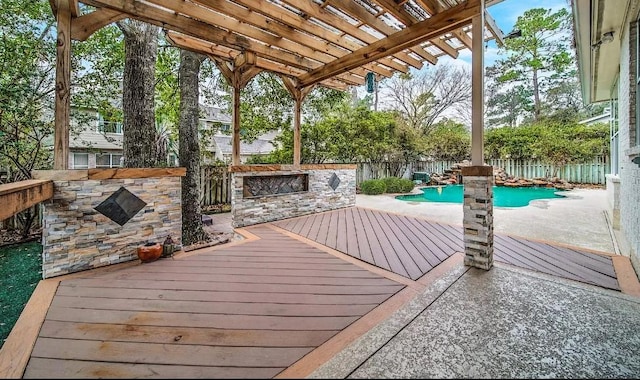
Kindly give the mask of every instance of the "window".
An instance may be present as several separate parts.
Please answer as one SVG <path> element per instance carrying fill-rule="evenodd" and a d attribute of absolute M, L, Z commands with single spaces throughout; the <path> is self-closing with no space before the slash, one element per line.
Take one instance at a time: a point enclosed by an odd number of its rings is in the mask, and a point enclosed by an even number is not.
<path fill-rule="evenodd" d="M 88 153 L 73 153 L 73 169 L 88 169 Z"/>
<path fill-rule="evenodd" d="M 117 154 L 97 154 L 96 157 L 96 168 L 113 168 L 121 166 L 120 162 L 123 155 Z"/>
<path fill-rule="evenodd" d="M 222 124 L 220 128 L 220 131 L 224 133 L 229 133 L 231 130 L 231 126 L 228 124 Z"/>
<path fill-rule="evenodd" d="M 610 100 L 610 146 L 611 174 L 616 175 L 619 173 L 619 134 L 618 111 L 618 99 L 614 98 Z M 617 83 L 614 92 L 615 96 L 617 96 Z"/>
<path fill-rule="evenodd" d="M 98 132 L 103 133 L 109 133 L 122 134 L 123 130 L 122 123 L 113 121 L 103 120 L 101 117 L 98 123 Z"/>

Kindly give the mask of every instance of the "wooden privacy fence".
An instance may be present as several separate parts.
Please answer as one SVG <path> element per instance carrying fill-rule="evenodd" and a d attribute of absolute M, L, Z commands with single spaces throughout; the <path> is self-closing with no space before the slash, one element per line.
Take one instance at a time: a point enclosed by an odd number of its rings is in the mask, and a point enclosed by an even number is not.
<path fill-rule="evenodd" d="M 499 168 L 503 168 L 508 175 L 526 179 L 556 177 L 572 183 L 591 184 L 599 184 L 603 186 L 606 182 L 605 175 L 610 172 L 610 164 L 607 156 L 600 156 L 589 162 L 568 164 L 558 167 L 540 160 L 523 160 L 501 159 L 487 160 L 487 164 Z M 384 162 L 380 163 L 370 163 L 362 162 L 358 163 L 356 181 L 358 186 L 365 180 L 393 176 L 394 168 L 399 166 L 395 163 Z M 438 173 L 443 173 L 458 161 L 417 161 L 410 164 L 401 174 L 410 175 L 415 172 Z"/>
<path fill-rule="evenodd" d="M 200 191 L 201 189 L 201 205 L 205 206 L 221 204 L 231 204 L 231 174 L 228 170 L 228 166 L 201 166 Z"/>

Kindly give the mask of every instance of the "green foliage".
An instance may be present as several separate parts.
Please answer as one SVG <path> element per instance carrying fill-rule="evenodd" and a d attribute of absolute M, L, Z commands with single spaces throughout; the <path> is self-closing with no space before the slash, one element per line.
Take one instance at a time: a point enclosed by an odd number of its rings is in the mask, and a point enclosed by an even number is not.
<path fill-rule="evenodd" d="M 515 126 L 523 119 L 531 118 L 538 121 L 544 116 L 550 116 L 554 114 L 566 121 L 574 119 L 581 107 L 579 100 L 576 75 L 577 69 L 573 55 L 572 41 L 571 16 L 567 9 L 562 8 L 554 12 L 550 9 L 535 8 L 527 10 L 517 20 L 513 28 L 521 31 L 521 37 L 506 39 L 504 47 L 500 47 L 500 54 L 507 54 L 506 58 L 497 60 L 495 64 L 487 68 L 488 87 L 490 96 L 487 103 L 488 107 L 489 124 Z"/>
<path fill-rule="evenodd" d="M 394 115 L 390 112 L 372 111 L 363 102 L 353 105 L 348 99 L 340 99 L 338 103 L 319 111 L 317 117 L 301 124 L 301 159 L 303 163 L 321 163 L 329 161 L 348 162 L 362 161 L 375 162 L 381 162 L 392 153 L 396 142 L 396 127 Z M 273 152 L 269 160 L 273 162 L 290 163 L 293 156 L 293 133 L 291 129 L 286 129 L 275 140 L 280 144 L 280 148 Z"/>
<path fill-rule="evenodd" d="M 469 132 L 463 125 L 452 120 L 444 119 L 435 125 L 434 129 L 426 140 L 425 146 L 426 146 L 425 152 L 429 158 L 436 160 L 444 160 L 461 161 L 470 157 L 471 145 L 471 137 Z"/>
<path fill-rule="evenodd" d="M 6 0 L 0 8 L 0 167 L 7 168 L 11 174 L 10 182 L 30 178 L 32 169 L 45 169 L 51 166 L 52 157 L 46 146 L 53 129 L 52 117 L 48 112 L 51 108 L 54 94 L 55 54 L 55 39 L 51 29 L 55 23 L 48 3 L 41 1 L 28 1 Z"/>
<path fill-rule="evenodd" d="M 360 186 L 361 192 L 368 195 L 377 195 L 385 193 L 387 191 L 385 182 L 380 179 L 373 179 L 367 180 L 362 182 Z"/>
<path fill-rule="evenodd" d="M 36 242 L 29 242 L 29 243 L 0 247 L 0 278 L 2 279 L 0 285 L 0 307 L 0 347 L 1 347 L 18 319 L 36 286 L 41 279 L 42 275 L 41 267 L 42 263 L 41 255 L 42 251 L 42 245 Z"/>
<path fill-rule="evenodd" d="M 394 177 L 388 177 L 381 179 L 385 184 L 386 188 L 385 193 L 407 193 L 414 189 L 414 184 L 412 180 L 402 178 Z"/>
<path fill-rule="evenodd" d="M 594 125 L 572 124 L 563 124 L 551 121 L 547 121 L 518 127 L 505 127 L 488 130 L 485 136 L 485 154 L 487 158 L 536 159 L 540 159 L 558 166 L 573 162 L 586 162 L 598 156 L 609 155 L 609 126 L 605 124 Z"/>

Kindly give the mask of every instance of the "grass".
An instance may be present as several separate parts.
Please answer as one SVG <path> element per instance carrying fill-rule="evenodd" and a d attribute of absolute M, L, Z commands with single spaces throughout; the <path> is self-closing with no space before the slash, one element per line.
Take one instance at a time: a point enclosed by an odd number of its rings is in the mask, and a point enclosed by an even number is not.
<path fill-rule="evenodd" d="M 8 246 L 0 247 L 0 346 L 1 348 L 29 299 L 36 286 L 42 277 L 41 261 L 42 247 L 39 242 L 28 242 Z"/>

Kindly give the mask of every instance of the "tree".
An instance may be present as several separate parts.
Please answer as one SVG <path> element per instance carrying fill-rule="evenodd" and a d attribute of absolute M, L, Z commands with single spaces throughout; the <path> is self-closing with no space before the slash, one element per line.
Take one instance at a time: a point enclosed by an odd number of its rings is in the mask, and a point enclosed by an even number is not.
<path fill-rule="evenodd" d="M 198 132 L 199 106 L 199 80 L 198 80 L 200 64 L 206 57 L 202 55 L 181 49 L 179 75 L 180 95 L 179 149 L 180 161 L 182 166 L 186 167 L 186 175 L 182 180 L 182 239 L 184 244 L 189 245 L 197 242 L 210 240 L 208 234 L 204 231 L 201 214 L 200 197 L 200 150 Z"/>
<path fill-rule="evenodd" d="M 52 106 L 55 82 L 55 40 L 53 27 L 55 23 L 47 2 L 26 2 L 14 0 L 7 0 L 0 8 L 0 168 L 7 170 L 7 181 L 12 182 L 31 178 L 31 170 L 49 168 L 52 158 L 50 152 L 46 147 L 46 143 L 53 130 L 53 125 L 50 110 Z"/>
<path fill-rule="evenodd" d="M 460 107 L 468 107 L 471 96 L 471 76 L 469 70 L 463 66 L 457 67 L 450 64 L 444 64 L 432 67 L 425 71 L 418 72 L 414 71 L 406 74 L 398 74 L 385 81 L 385 89 L 390 99 L 391 107 L 397 110 L 408 126 L 421 131 L 427 136 L 430 132 L 433 125 L 446 111 Z"/>
<path fill-rule="evenodd" d="M 500 53 L 509 55 L 504 59 L 497 60 L 495 64 L 487 69 L 488 81 L 503 91 L 494 91 L 495 96 L 512 94 L 515 87 L 519 98 L 524 95 L 531 98 L 533 116 L 534 120 L 540 120 L 544 109 L 545 94 L 554 89 L 558 90 L 569 81 L 574 80 L 576 73 L 576 65 L 571 53 L 571 22 L 569 12 L 564 7 L 553 13 L 551 9 L 535 8 L 527 11 L 517 19 L 514 28 L 521 31 L 521 36 L 505 40 L 504 47 L 500 47 Z M 504 108 L 498 107 L 493 112 L 499 114 L 509 113 Z M 529 107 L 525 102 L 520 108 L 525 109 Z M 499 106 L 501 102 L 493 102 Z"/>
<path fill-rule="evenodd" d="M 426 153 L 431 159 L 440 160 L 461 161 L 470 158 L 471 148 L 471 137 L 469 131 L 461 124 L 449 119 L 444 119 L 437 123 L 425 144 L 426 146 Z"/>
<path fill-rule="evenodd" d="M 124 166 L 129 167 L 152 167 L 157 166 L 156 127 L 154 106 L 155 86 L 155 74 L 158 45 L 159 27 L 136 20 L 127 19 L 116 23 L 124 34 L 125 50 L 125 60 L 123 86 L 123 122 L 124 128 L 123 145 Z"/>

